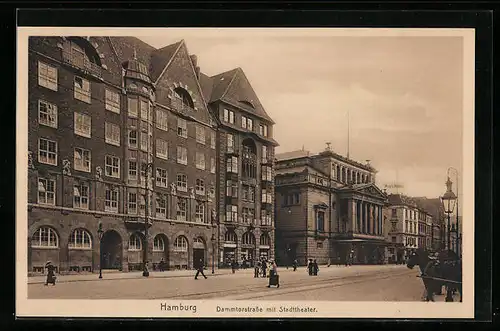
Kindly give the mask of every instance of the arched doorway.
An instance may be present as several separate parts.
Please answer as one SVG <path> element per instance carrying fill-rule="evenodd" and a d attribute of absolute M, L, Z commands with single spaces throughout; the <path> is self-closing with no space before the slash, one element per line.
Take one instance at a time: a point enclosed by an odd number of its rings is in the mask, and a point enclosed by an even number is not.
<path fill-rule="evenodd" d="M 236 257 L 237 247 L 237 243 L 238 239 L 236 233 L 231 229 L 227 230 L 224 236 L 223 253 L 223 260 L 221 261 L 226 267 L 230 267 L 233 260 L 237 262 L 237 255 Z"/>
<path fill-rule="evenodd" d="M 241 254 L 241 258 L 244 269 L 248 266 L 253 266 L 254 262 L 254 256 L 255 252 L 254 251 L 256 243 L 255 236 L 250 232 L 245 232 L 242 237 Z"/>
<path fill-rule="evenodd" d="M 193 241 L 193 265 L 196 266 L 199 260 L 202 260 L 203 265 L 206 266 L 207 261 L 206 256 L 206 248 L 204 239 L 201 237 L 195 237 Z"/>
<path fill-rule="evenodd" d="M 169 270 L 170 263 L 169 258 L 169 253 L 168 246 L 169 248 L 168 238 L 163 234 L 159 234 L 154 237 L 153 244 L 153 251 L 152 256 L 153 266 L 154 270 L 164 271 L 165 270 Z"/>
<path fill-rule="evenodd" d="M 116 269 L 121 270 L 122 266 L 122 241 L 121 237 L 117 232 L 113 230 L 109 230 L 104 233 L 101 242 L 101 247 L 102 269 Z"/>

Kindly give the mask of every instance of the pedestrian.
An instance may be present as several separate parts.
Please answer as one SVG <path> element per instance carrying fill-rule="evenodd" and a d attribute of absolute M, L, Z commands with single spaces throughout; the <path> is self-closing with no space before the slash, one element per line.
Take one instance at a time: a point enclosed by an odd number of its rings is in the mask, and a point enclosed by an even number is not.
<path fill-rule="evenodd" d="M 298 263 L 296 259 L 294 259 L 293 264 L 293 271 L 296 271 L 297 269 L 297 265 Z"/>
<path fill-rule="evenodd" d="M 232 272 L 234 275 L 236 268 L 236 261 L 233 259 L 231 262 L 231 266 Z"/>
<path fill-rule="evenodd" d="M 261 266 L 262 270 L 262 275 L 265 279 L 266 278 L 266 274 L 267 264 L 265 259 L 263 259 L 262 262 Z"/>
<path fill-rule="evenodd" d="M 279 289 L 279 277 L 277 269 L 277 265 L 276 265 L 275 261 L 271 261 L 270 264 L 269 281 L 268 288 L 270 288 L 272 286 L 277 286 Z"/>
<path fill-rule="evenodd" d="M 328 257 L 328 262 L 327 267 L 330 267 L 331 263 L 331 259 L 329 258 Z"/>
<path fill-rule="evenodd" d="M 203 261 L 202 259 L 198 259 L 196 267 L 197 271 L 194 279 L 197 280 L 198 275 L 201 273 L 202 276 L 206 279 L 207 279 L 206 275 L 204 273 L 204 266 Z"/>
<path fill-rule="evenodd" d="M 354 256 L 354 252 L 352 249 L 349 254 L 348 265 L 351 266 L 353 262 Z"/>
<path fill-rule="evenodd" d="M 165 271 L 165 263 L 163 257 L 159 263 L 159 271 L 161 272 Z"/>
<path fill-rule="evenodd" d="M 256 262 L 258 263 L 254 265 L 254 278 L 259 278 L 259 275 L 261 266 L 260 262 Z"/>
<path fill-rule="evenodd" d="M 316 276 L 318 275 L 319 267 L 317 263 L 316 259 L 314 259 L 313 264 L 313 275 Z"/>
<path fill-rule="evenodd" d="M 55 268 L 50 261 L 48 261 L 45 266 L 47 269 L 47 276 L 45 286 L 48 286 L 49 283 L 55 286 L 55 282 L 57 277 L 55 275 Z"/>
<path fill-rule="evenodd" d="M 313 274 L 313 267 L 314 269 L 313 260 L 311 259 L 309 259 L 308 266 L 308 272 L 309 276 L 312 276 Z"/>

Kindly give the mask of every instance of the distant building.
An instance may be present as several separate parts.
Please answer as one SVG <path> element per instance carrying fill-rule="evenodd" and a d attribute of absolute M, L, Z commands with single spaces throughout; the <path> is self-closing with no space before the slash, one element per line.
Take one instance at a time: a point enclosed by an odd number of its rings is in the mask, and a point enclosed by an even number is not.
<path fill-rule="evenodd" d="M 433 251 L 437 251 L 445 248 L 446 242 L 446 233 L 447 226 L 445 222 L 446 218 L 443 207 L 442 203 L 439 198 L 413 197 L 414 200 L 420 208 L 426 211 L 430 215 L 431 219 L 430 237 L 431 239 L 431 247 Z"/>
<path fill-rule="evenodd" d="M 281 264 L 288 264 L 296 258 L 300 264 L 305 264 L 309 258 L 316 259 L 320 263 L 344 263 L 352 251 L 355 264 L 374 264 L 386 262 L 383 216 L 382 210 L 386 202 L 386 195 L 375 184 L 376 170 L 368 164 L 363 164 L 336 154 L 328 147 L 324 152 L 313 155 L 306 151 L 297 151 L 276 155 L 276 247 L 276 257 Z"/>

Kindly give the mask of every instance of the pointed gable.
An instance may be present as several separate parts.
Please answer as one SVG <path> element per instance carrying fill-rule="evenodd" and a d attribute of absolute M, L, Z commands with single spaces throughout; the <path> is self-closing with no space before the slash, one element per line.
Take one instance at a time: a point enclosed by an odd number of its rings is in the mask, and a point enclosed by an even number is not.
<path fill-rule="evenodd" d="M 193 109 L 183 113 L 187 116 L 190 116 L 197 120 L 206 123 L 210 123 L 211 117 L 207 108 L 199 81 L 185 42 L 182 40 L 178 46 L 172 57 L 168 62 L 157 81 L 156 90 L 156 102 L 165 106 L 169 106 L 176 110 L 174 90 L 179 89 L 189 96 L 193 104 Z"/>
<path fill-rule="evenodd" d="M 178 42 L 153 51 L 151 55 L 150 68 L 149 66 L 151 79 L 156 82 L 160 77 L 164 70 L 169 64 L 171 60 L 177 51 L 180 47 L 182 40 Z"/>
<path fill-rule="evenodd" d="M 340 191 L 353 192 L 355 192 L 364 195 L 368 195 L 383 200 L 387 200 L 388 196 L 374 184 L 372 183 L 366 183 L 362 184 L 356 184 L 350 185 L 340 188 Z"/>
<path fill-rule="evenodd" d="M 212 99 L 216 98 L 237 105 L 246 110 L 246 112 L 253 114 L 268 121 L 273 124 L 275 123 L 266 112 L 257 95 L 246 76 L 241 68 L 236 68 L 227 88 L 219 98 L 218 95 L 223 88 L 217 89 L 217 95 L 213 94 Z"/>
<path fill-rule="evenodd" d="M 212 102 L 220 100 L 225 94 L 228 88 L 235 76 L 237 68 L 226 72 L 221 73 L 217 75 L 211 77 L 212 85 L 210 101 Z"/>

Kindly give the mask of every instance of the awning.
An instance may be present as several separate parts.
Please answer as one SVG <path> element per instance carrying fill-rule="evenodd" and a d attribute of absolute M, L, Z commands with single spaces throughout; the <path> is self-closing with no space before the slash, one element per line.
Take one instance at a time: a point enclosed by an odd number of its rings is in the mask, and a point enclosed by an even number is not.
<path fill-rule="evenodd" d="M 224 242 L 223 247 L 228 248 L 235 248 L 238 246 L 234 243 L 225 243 Z"/>

